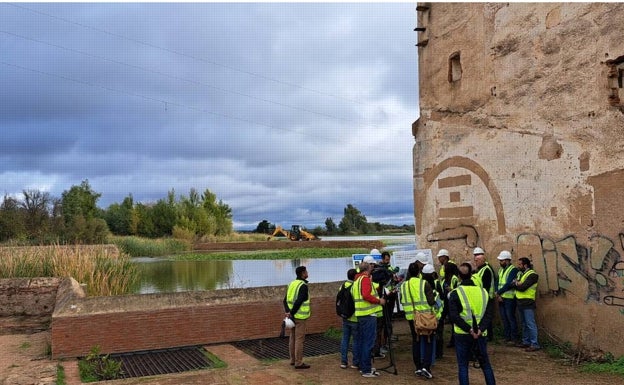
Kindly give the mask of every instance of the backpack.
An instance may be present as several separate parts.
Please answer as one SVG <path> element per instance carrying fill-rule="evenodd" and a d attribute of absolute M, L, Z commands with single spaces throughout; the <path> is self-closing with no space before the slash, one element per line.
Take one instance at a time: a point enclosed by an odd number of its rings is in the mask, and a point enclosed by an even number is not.
<path fill-rule="evenodd" d="M 336 297 L 336 314 L 344 319 L 352 317 L 355 312 L 355 305 L 353 297 L 351 293 L 351 288 L 346 286 L 346 281 L 341 287 Z"/>

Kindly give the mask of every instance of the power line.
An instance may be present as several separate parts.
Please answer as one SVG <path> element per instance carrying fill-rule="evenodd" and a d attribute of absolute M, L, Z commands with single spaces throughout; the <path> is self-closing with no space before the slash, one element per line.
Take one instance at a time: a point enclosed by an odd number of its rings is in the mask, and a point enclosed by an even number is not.
<path fill-rule="evenodd" d="M 274 79 L 264 75 L 242 70 L 181 52 L 129 37 L 118 34 L 102 29 L 61 17 L 13 3 L 2 3 L 21 9 L 84 28 L 149 47 L 171 53 L 177 55 L 253 76 L 263 79 L 316 93 L 322 95 L 336 98 L 359 104 L 363 104 L 362 102 L 309 88 L 295 84 Z M 10 32 L 1 31 L 16 37 L 23 38 L 81 54 L 95 58 L 99 60 L 103 60 L 126 66 L 140 70 L 183 81 L 212 88 L 223 92 L 227 92 L 273 104 L 283 107 L 306 112 L 321 116 L 354 124 L 361 128 L 368 128 L 379 129 L 379 126 L 373 124 L 363 125 L 355 121 L 316 111 L 262 98 L 196 81 L 167 74 L 160 71 L 150 69 L 114 60 L 73 49 L 45 42 L 15 34 Z M 222 114 L 212 111 L 202 110 L 205 112 L 247 122 L 248 120 L 231 116 L 232 115 Z M 251 123 L 264 126 L 268 128 L 274 128 L 289 131 L 298 132 L 295 131 L 257 123 L 252 121 Z M 194 107 L 187 106 L 171 102 L 162 102 L 166 104 L 178 105 L 185 108 L 194 109 Z M 386 130 L 404 132 L 404 130 L 390 127 L 385 127 Z M 121 91 L 112 89 L 113 91 L 124 93 Z M 51 76 L 56 76 L 53 74 L 47 74 Z"/>
<path fill-rule="evenodd" d="M 83 51 L 44 41 L 7 31 L 0 30 L 0 33 L 56 48 L 75 53 L 96 59 L 124 66 L 138 70 L 185 82 L 192 84 L 210 88 L 226 93 L 229 93 L 253 99 L 298 111 L 301 111 L 329 118 L 359 125 L 360 123 L 349 119 L 343 118 L 328 114 L 271 100 L 220 87 L 190 79 L 168 74 L 160 71 L 139 66 L 93 54 Z M 369 128 L 380 128 L 374 125 L 361 125 L 358 127 Z"/>
<path fill-rule="evenodd" d="M 0 60 L 0 64 L 11 67 L 39 74 L 57 78 L 95 88 L 98 88 L 107 91 L 134 97 L 153 102 L 165 105 L 165 109 L 169 106 L 174 106 L 191 110 L 240 121 L 247 123 L 272 129 L 292 132 L 297 134 L 309 136 L 315 138 L 322 138 L 328 140 L 337 140 L 334 138 L 330 138 L 319 135 L 312 135 L 308 133 L 256 122 L 226 114 L 216 112 L 183 104 L 152 97 L 132 92 L 125 91 L 102 85 L 95 84 L 87 81 L 76 79 L 62 75 L 55 74 L 6 62 Z"/>
<path fill-rule="evenodd" d="M 58 20 L 84 28 L 88 29 L 142 45 L 174 54 L 230 70 L 256 77 L 279 84 L 308 91 L 317 94 L 331 97 L 343 100 L 362 105 L 360 101 L 324 92 L 296 84 L 276 79 L 260 74 L 240 69 L 230 66 L 194 56 L 186 53 L 170 49 L 115 33 L 99 28 L 80 23 L 44 12 L 13 3 L 5 3 L 5 4 Z"/>

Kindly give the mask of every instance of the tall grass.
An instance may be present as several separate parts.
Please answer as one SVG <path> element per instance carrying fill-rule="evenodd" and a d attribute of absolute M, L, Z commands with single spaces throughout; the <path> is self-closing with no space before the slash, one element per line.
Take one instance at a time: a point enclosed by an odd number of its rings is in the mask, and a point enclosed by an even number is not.
<path fill-rule="evenodd" d="M 160 238 L 156 239 L 144 238 L 133 236 L 113 236 L 110 239 L 119 249 L 133 257 L 151 257 L 171 255 L 191 250 L 192 246 L 190 242 L 185 240 L 170 238 Z"/>
<path fill-rule="evenodd" d="M 82 284 L 86 284 L 86 294 L 92 296 L 107 296 L 124 294 L 130 292 L 131 287 L 139 279 L 137 266 L 130 261 L 130 257 L 124 253 L 119 253 L 116 247 L 109 245 L 79 246 L 66 246 L 54 245 L 52 246 L 18 247 L 0 248 L 0 278 L 67 277 L 72 277 Z"/>
<path fill-rule="evenodd" d="M 260 233 L 242 233 L 232 232 L 231 234 L 225 235 L 219 235 L 203 236 L 197 241 L 201 243 L 220 242 L 251 242 L 266 241 L 269 235 Z"/>

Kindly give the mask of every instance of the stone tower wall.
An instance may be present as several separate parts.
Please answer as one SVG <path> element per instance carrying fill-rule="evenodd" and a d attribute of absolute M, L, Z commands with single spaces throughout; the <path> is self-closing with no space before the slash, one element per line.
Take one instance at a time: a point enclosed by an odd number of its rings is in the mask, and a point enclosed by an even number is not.
<path fill-rule="evenodd" d="M 417 9 L 420 103 L 420 117 L 411 127 L 416 141 L 413 151 L 416 236 L 420 248 L 449 249 L 455 262 L 472 260 L 472 247 L 484 247 L 491 265 L 498 267 L 496 257 L 503 248 L 512 251 L 515 258 L 527 256 L 532 260 L 539 275 L 538 322 L 543 329 L 575 345 L 624 355 L 624 318 L 624 102 L 624 3 L 419 3 Z"/>

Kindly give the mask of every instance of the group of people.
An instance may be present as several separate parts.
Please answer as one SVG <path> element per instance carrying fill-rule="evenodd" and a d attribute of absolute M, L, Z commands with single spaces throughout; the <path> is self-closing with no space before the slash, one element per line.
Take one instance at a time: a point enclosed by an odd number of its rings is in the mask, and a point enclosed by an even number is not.
<path fill-rule="evenodd" d="M 468 367 L 471 360 L 478 360 L 487 385 L 495 385 L 495 378 L 487 351 L 487 341 L 493 338 L 492 322 L 496 305 L 499 309 L 506 344 L 518 346 L 530 353 L 539 350 L 535 317 L 538 276 L 528 258 L 518 258 L 517 267 L 513 265 L 511 252 L 502 250 L 497 257 L 500 267 L 497 274 L 485 258 L 485 251 L 479 247 L 473 250 L 474 261 L 457 264 L 452 261 L 447 250 L 441 249 L 436 256 L 441 267 L 437 273 L 424 253 L 418 253 L 414 262 L 409 265 L 405 277 L 398 276 L 398 268 L 390 265 L 390 253 L 383 252 L 381 261 L 377 261 L 371 256 L 366 256 L 356 269 L 350 269 L 342 286 L 349 288 L 355 304 L 353 316 L 343 319 L 340 368 L 357 368 L 363 377 L 372 378 L 379 376 L 379 372 L 372 366 L 373 358 L 383 357 L 384 347 L 392 337 L 392 317 L 398 300 L 408 322 L 412 339 L 412 355 L 416 375 L 426 378 L 433 378 L 432 369 L 435 360 L 443 357 L 443 334 L 446 321 L 451 324 L 451 339 L 446 347 L 454 347 L 458 366 L 459 385 L 468 385 Z M 289 343 L 291 364 L 297 369 L 310 368 L 303 361 L 303 343 L 306 331 L 306 321 L 310 315 L 310 298 L 307 286 L 307 270 L 303 265 L 296 269 L 297 278 L 288 285 L 284 303 L 285 314 L 295 322 Z M 421 330 L 415 323 L 415 313 L 433 312 L 438 321 L 437 330 Z M 516 312 L 520 315 L 522 330 L 519 334 Z M 348 353 L 351 340 L 352 361 L 348 362 Z"/>

